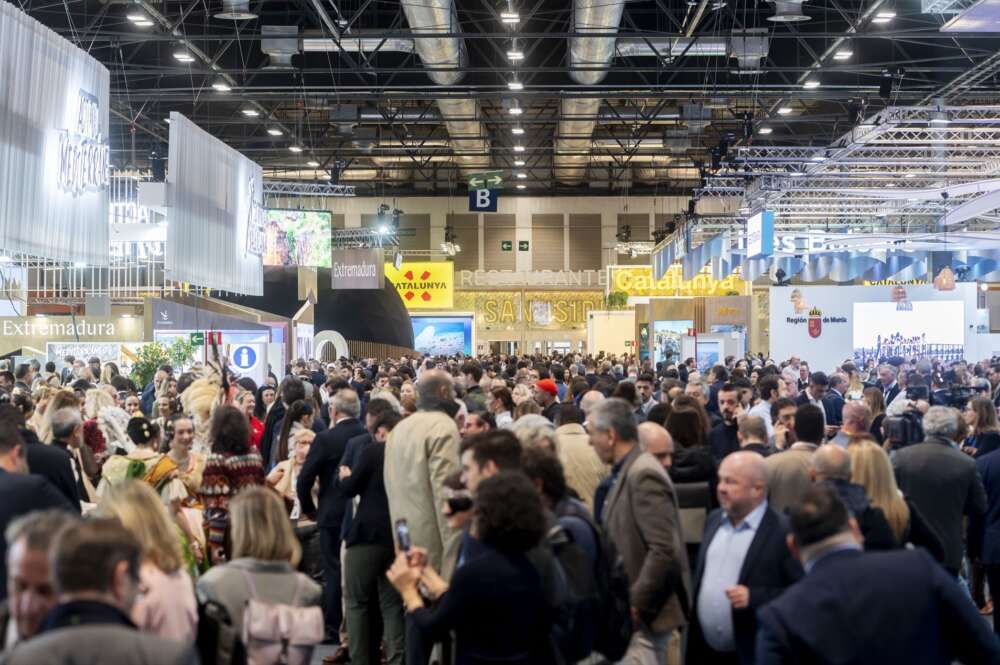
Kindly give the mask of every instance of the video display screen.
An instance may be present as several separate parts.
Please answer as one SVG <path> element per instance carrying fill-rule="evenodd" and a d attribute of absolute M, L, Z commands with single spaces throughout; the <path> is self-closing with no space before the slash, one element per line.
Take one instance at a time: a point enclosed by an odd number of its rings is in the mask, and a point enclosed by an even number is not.
<path fill-rule="evenodd" d="M 654 345 L 654 363 L 667 361 L 676 363 L 680 361 L 681 345 L 681 339 L 694 325 L 693 320 L 674 320 L 670 321 L 655 321 L 653 325 Z"/>
<path fill-rule="evenodd" d="M 862 302 L 853 304 L 853 337 L 854 361 L 859 367 L 870 358 L 878 362 L 892 358 L 911 359 L 925 357 L 950 361 L 961 360 L 964 356 L 964 302 L 957 301 L 914 301 L 901 308 L 895 302 Z"/>
<path fill-rule="evenodd" d="M 265 247 L 263 262 L 264 266 L 284 266 L 331 267 L 331 246 L 332 214 L 326 211 L 267 209 L 265 229 Z"/>
<path fill-rule="evenodd" d="M 411 316 L 414 338 L 414 349 L 421 353 L 431 355 L 453 355 L 461 353 L 467 355 L 472 355 L 473 349 L 472 335 L 473 323 L 473 316 Z"/>

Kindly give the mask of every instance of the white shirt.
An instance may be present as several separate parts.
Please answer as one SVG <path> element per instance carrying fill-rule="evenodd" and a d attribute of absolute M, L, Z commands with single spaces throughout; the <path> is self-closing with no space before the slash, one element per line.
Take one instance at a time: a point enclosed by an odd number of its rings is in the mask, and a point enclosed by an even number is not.
<path fill-rule="evenodd" d="M 767 401 L 762 400 L 748 411 L 747 415 L 759 417 L 765 422 L 768 438 L 773 437 L 774 435 L 774 428 L 771 419 L 771 403 Z"/>

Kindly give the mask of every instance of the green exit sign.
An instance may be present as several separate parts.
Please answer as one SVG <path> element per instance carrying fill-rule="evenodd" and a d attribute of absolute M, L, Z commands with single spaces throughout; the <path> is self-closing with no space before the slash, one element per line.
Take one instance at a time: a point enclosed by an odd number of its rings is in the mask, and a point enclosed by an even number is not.
<path fill-rule="evenodd" d="M 191 344 L 198 346 L 203 346 L 205 343 L 205 336 L 204 332 L 195 332 L 190 334 L 190 340 Z"/>
<path fill-rule="evenodd" d="M 529 241 L 523 240 L 518 242 L 518 245 L 519 251 L 528 251 L 529 249 Z"/>
<path fill-rule="evenodd" d="M 501 251 L 508 252 L 513 250 L 513 242 L 509 240 L 501 240 Z"/>

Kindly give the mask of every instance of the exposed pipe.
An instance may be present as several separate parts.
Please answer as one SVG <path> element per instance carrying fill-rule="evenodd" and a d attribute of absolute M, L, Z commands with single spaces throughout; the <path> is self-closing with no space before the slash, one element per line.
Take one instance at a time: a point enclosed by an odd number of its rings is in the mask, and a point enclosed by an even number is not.
<path fill-rule="evenodd" d="M 618 30 L 624 8 L 624 0 L 574 0 L 573 11 L 573 33 L 569 46 L 569 58 L 571 68 L 599 65 L 602 69 L 574 70 L 569 74 L 580 85 L 596 85 L 604 79 L 615 51 L 616 36 L 600 37 L 587 36 L 588 32 L 604 33 Z M 597 116 L 601 103 L 599 98 L 563 99 L 560 106 L 562 119 L 558 122 L 554 153 L 554 174 L 557 181 L 575 185 L 585 179 L 591 145 L 591 137 L 597 121 L 569 119 L 575 117 L 591 118 Z"/>

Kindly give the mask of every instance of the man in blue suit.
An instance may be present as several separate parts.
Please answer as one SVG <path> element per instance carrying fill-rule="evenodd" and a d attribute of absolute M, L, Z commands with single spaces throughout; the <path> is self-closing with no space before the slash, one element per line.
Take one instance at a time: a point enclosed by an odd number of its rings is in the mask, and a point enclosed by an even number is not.
<path fill-rule="evenodd" d="M 970 664 L 1000 663 L 1000 644 L 954 579 L 923 550 L 900 550 L 885 552 L 862 552 L 858 527 L 834 489 L 820 483 L 810 488 L 800 503 L 791 510 L 788 546 L 803 565 L 807 576 L 758 612 L 757 665 L 799 663 L 853 665 L 883 665 L 887 663 L 950 663 L 954 661 Z"/>
<path fill-rule="evenodd" d="M 686 660 L 690 664 L 711 663 L 715 665 L 751 665 L 754 661 L 754 648 L 757 630 L 756 612 L 804 575 L 801 566 L 785 545 L 788 528 L 786 519 L 769 508 L 767 501 L 767 475 L 763 457 L 756 452 L 740 451 L 727 455 L 719 466 L 717 492 L 720 507 L 708 517 L 695 570 L 694 589 L 695 608 L 692 613 Z"/>

